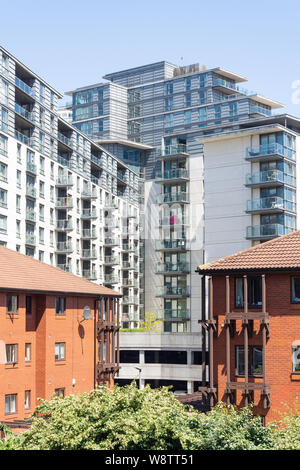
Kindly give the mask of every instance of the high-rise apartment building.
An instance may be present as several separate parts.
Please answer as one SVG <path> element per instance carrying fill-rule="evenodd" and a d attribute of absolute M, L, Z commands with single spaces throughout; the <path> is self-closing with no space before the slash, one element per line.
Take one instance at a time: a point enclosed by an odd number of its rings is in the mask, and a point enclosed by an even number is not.
<path fill-rule="evenodd" d="M 123 293 L 122 316 L 133 327 L 139 315 L 139 289 L 140 285 L 139 264 L 139 209 L 138 204 L 139 174 L 58 115 L 58 100 L 63 96 L 4 49 L 0 47 L 0 241 L 2 245 L 63 269 Z"/>
<path fill-rule="evenodd" d="M 240 87 L 247 79 L 222 68 L 207 69 L 197 63 L 183 68 L 164 61 L 104 75 L 105 82 L 68 92 L 73 101 L 73 125 L 137 170 L 144 179 L 140 197 L 144 219 L 144 231 L 141 235 L 145 247 L 144 260 L 144 310 L 153 312 L 163 320 L 163 333 L 121 333 L 121 358 L 123 362 L 120 377 L 125 381 L 139 376 L 142 385 L 146 383 L 157 385 L 168 383 L 174 385 L 175 390 L 190 391 L 197 390 L 201 376 L 201 349 L 208 341 L 202 343 L 200 326 L 201 310 L 205 304 L 195 269 L 197 265 L 235 252 L 293 230 L 297 227 L 297 196 L 297 154 L 299 150 L 300 121 L 292 116 L 272 113 L 283 107 L 280 103 Z"/>

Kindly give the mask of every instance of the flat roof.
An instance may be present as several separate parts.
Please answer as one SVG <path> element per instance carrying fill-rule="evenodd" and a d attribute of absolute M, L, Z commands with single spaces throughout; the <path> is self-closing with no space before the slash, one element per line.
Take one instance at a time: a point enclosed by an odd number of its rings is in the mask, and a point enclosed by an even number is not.
<path fill-rule="evenodd" d="M 153 149 L 153 147 L 148 145 L 128 140 L 122 139 L 107 139 L 103 140 L 96 141 L 99 145 L 104 144 L 119 144 L 130 147 L 137 148 L 143 150 L 149 150 Z"/>
<path fill-rule="evenodd" d="M 213 71 L 213 72 L 221 75 L 240 83 L 240 82 L 244 82 L 249 80 L 248 79 L 242 76 L 229 71 L 221 67 L 217 67 L 217 68 L 210 69 L 209 71 Z"/>

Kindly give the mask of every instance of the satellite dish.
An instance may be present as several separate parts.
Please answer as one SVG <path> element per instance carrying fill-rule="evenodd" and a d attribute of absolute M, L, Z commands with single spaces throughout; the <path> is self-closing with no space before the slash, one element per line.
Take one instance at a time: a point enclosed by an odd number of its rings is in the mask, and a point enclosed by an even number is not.
<path fill-rule="evenodd" d="M 85 306 L 83 310 L 83 314 L 84 320 L 89 320 L 91 317 L 91 308 L 89 306 Z"/>

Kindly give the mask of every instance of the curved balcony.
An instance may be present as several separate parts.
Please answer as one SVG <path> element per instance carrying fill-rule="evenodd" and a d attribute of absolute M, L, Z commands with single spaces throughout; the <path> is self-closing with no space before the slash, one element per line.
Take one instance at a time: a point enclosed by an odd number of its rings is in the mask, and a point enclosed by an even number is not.
<path fill-rule="evenodd" d="M 246 148 L 246 157 L 245 155 L 246 160 L 255 161 L 259 161 L 279 159 L 286 158 L 293 160 L 296 158 L 296 154 L 294 150 L 287 148 L 280 144 L 276 143 L 274 143 L 267 145 L 262 145 L 251 147 Z"/>
<path fill-rule="evenodd" d="M 282 198 L 277 196 L 268 197 L 252 200 L 247 200 L 247 205 L 246 212 L 251 213 L 260 213 L 269 212 L 271 213 L 282 212 L 285 210 L 295 212 L 296 207 L 295 203 L 290 201 L 286 201 Z"/>
<path fill-rule="evenodd" d="M 161 204 L 180 203 L 189 203 L 189 194 L 185 192 L 182 192 L 178 193 L 163 193 L 158 195 L 156 201 L 157 204 Z"/>
<path fill-rule="evenodd" d="M 246 237 L 247 239 L 258 240 L 265 240 L 274 238 L 283 235 L 288 232 L 286 231 L 284 226 L 280 224 L 266 224 L 264 225 L 248 226 L 246 230 Z"/>
<path fill-rule="evenodd" d="M 172 252 L 185 251 L 189 250 L 189 246 L 190 246 L 189 242 L 185 239 L 177 239 L 173 240 L 156 240 L 155 245 L 155 250 L 157 251 Z"/>
<path fill-rule="evenodd" d="M 190 272 L 190 264 L 186 262 L 173 263 L 169 262 L 171 263 L 158 263 L 156 266 L 155 270 L 156 274 L 172 275 L 186 274 Z"/>
<path fill-rule="evenodd" d="M 156 295 L 157 297 L 172 298 L 176 298 L 189 297 L 190 295 L 190 287 L 188 286 L 163 286 L 157 288 Z"/>

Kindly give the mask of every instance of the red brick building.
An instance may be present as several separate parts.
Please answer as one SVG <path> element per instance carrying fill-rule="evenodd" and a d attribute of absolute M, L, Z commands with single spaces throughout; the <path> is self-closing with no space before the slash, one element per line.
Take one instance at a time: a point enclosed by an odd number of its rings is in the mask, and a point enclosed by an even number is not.
<path fill-rule="evenodd" d="M 32 414 L 39 397 L 49 399 L 54 393 L 64 395 L 81 393 L 90 391 L 98 384 L 113 385 L 113 378 L 119 367 L 119 300 L 121 294 L 58 269 L 8 249 L 0 246 L 0 421 L 22 420 Z"/>
<path fill-rule="evenodd" d="M 250 402 L 254 403 L 254 413 L 265 417 L 266 422 L 281 418 L 279 412 L 287 411 L 287 406 L 294 408 L 300 395 L 300 230 L 199 267 L 197 270 L 202 277 L 202 286 L 203 298 L 208 297 L 208 308 L 203 301 L 201 323 L 203 332 L 208 332 L 210 346 L 208 376 L 206 376 L 205 357 L 203 353 L 203 383 L 199 390 L 209 397 L 211 405 L 220 400 L 244 406 Z"/>

